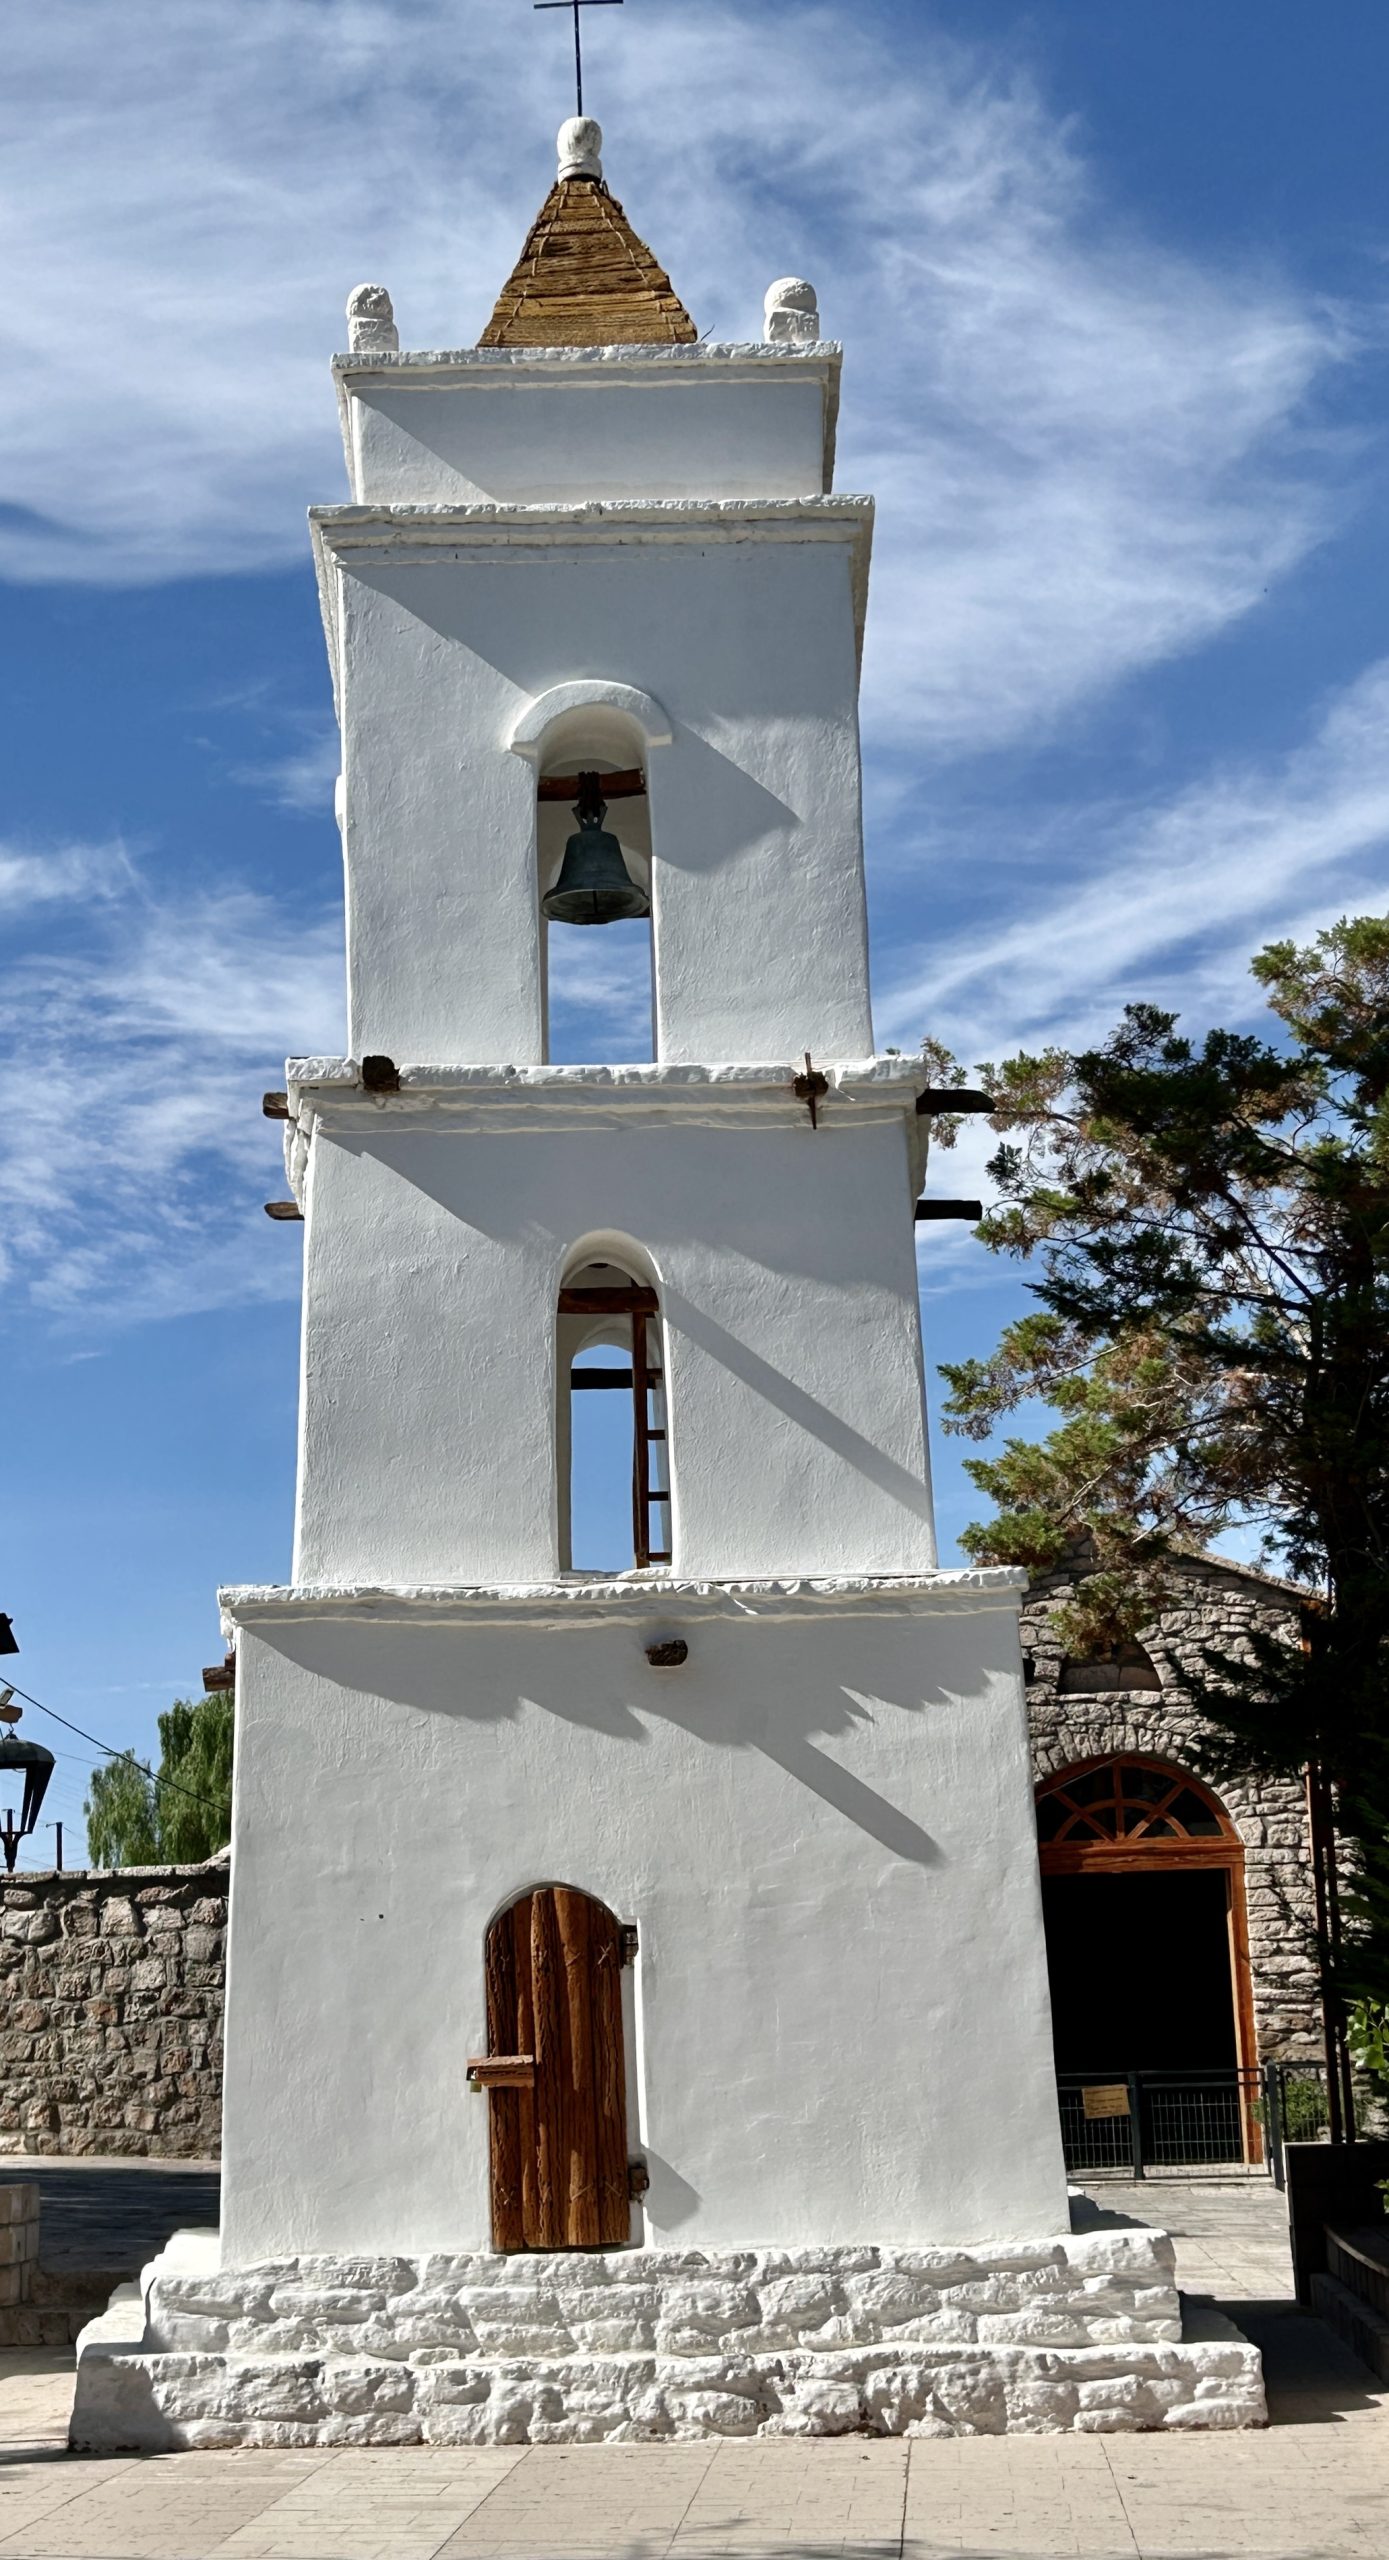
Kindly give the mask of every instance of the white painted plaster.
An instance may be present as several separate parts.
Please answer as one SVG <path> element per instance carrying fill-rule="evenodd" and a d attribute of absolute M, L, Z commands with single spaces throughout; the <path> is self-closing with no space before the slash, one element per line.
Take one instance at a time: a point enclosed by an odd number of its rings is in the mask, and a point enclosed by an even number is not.
<path fill-rule="evenodd" d="M 644 749 L 671 745 L 675 732 L 669 715 L 651 695 L 633 686 L 598 678 L 584 678 L 553 686 L 526 706 L 513 727 L 508 742 L 513 752 L 538 765 L 543 761 L 547 746 L 565 736 L 570 723 L 600 721 L 607 715 L 614 722 L 614 744 L 623 741 L 628 730 L 636 731 Z"/>
<path fill-rule="evenodd" d="M 390 295 L 385 287 L 374 283 L 365 283 L 353 289 L 346 306 L 351 347 L 354 353 L 399 351 L 399 339 Z"/>
<path fill-rule="evenodd" d="M 861 506 L 822 501 L 796 510 L 601 510 L 578 521 L 430 513 L 425 521 L 337 510 L 317 517 L 343 720 L 350 1038 L 354 1051 L 438 1064 L 540 1060 L 544 1025 L 534 775 L 508 744 L 536 699 L 575 679 L 575 660 L 662 703 L 675 733 L 649 770 L 657 1056 L 666 1059 L 861 1055 L 871 1047 L 858 771 L 855 574 L 866 521 Z"/>
<path fill-rule="evenodd" d="M 542 1878 L 576 1882 L 639 1927 L 641 2147 L 650 2163 L 647 2237 L 677 2246 L 925 2245 L 988 2233 L 1047 2234 L 1066 2221 L 1013 1590 L 952 1610 L 894 1592 L 842 1612 L 829 1597 L 775 1618 L 728 1598 L 718 1614 L 654 1594 L 646 1611 L 597 1607 L 562 1622 L 453 1623 L 398 1601 L 384 1619 L 358 1609 L 246 1609 L 238 1637 L 238 1741 L 230 1944 L 224 2205 L 228 2263 L 320 2250 L 465 2250 L 488 2246 L 486 2102 L 465 2092 L 464 2061 L 484 2045 L 482 1950 L 487 1922 L 506 1900 Z M 643 1650 L 656 1634 L 685 1633 L 691 1652 L 679 1672 L 652 1671 Z M 295 1849 L 311 1804 L 313 1853 Z"/>
<path fill-rule="evenodd" d="M 773 282 L 764 296 L 764 335 L 770 344 L 813 345 L 820 340 L 820 327 L 817 296 L 814 286 L 802 278 L 784 277 Z"/>
<path fill-rule="evenodd" d="M 779 342 L 758 346 L 473 350 L 443 355 L 402 354 L 386 361 L 375 345 L 354 334 L 352 354 L 336 361 L 349 488 L 361 503 L 578 501 L 599 498 L 791 499 L 828 492 L 832 481 L 841 358 L 839 347 L 805 337 L 789 314 Z"/>
<path fill-rule="evenodd" d="M 557 138 L 557 175 L 560 180 L 578 176 L 602 178 L 601 152 L 603 139 L 601 125 L 594 119 L 577 115 L 561 124 Z"/>
<path fill-rule="evenodd" d="M 525 1132 L 487 1115 L 478 1129 L 399 1106 L 383 1112 L 323 1093 L 313 1131 L 307 1179 L 303 1385 L 295 1579 L 418 1582 L 552 1579 L 559 1563 L 555 1329 L 560 1278 L 578 1241 L 598 1227 L 632 1238 L 658 1272 L 667 1350 L 676 1567 L 685 1576 L 924 1572 L 935 1564 L 907 1142 L 900 1108 L 838 1125 L 828 1109 L 818 1125 L 783 1091 L 778 1110 L 683 1127 L 676 1143 L 666 1114 L 532 1114 Z"/>

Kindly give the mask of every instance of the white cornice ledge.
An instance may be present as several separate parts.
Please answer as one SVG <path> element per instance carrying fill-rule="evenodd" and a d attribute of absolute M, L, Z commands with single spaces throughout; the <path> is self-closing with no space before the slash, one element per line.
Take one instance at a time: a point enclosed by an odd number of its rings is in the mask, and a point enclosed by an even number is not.
<path fill-rule="evenodd" d="M 803 1058 L 787 1061 L 482 1064 L 457 1066 L 397 1063 L 402 1093 L 456 1094 L 467 1099 L 526 1093 L 617 1093 L 679 1097 L 719 1088 L 757 1090 L 784 1097 L 803 1068 Z M 851 1096 L 859 1089 L 879 1095 L 888 1089 L 902 1099 L 922 1088 L 928 1074 L 919 1057 L 875 1055 L 857 1059 L 814 1061 L 833 1092 Z M 360 1062 L 349 1058 L 308 1056 L 286 1060 L 286 1083 L 298 1091 L 360 1088 L 362 1081 Z M 389 1098 L 372 1094 L 373 1102 Z"/>
<path fill-rule="evenodd" d="M 412 1620 L 504 1623 L 550 1621 L 566 1625 L 610 1623 L 615 1611 L 634 1618 L 677 1611 L 682 1618 L 772 1619 L 891 1610 L 954 1612 L 1005 1605 L 1028 1586 L 1025 1570 L 1009 1567 L 966 1567 L 920 1575 L 819 1577 L 747 1580 L 689 1580 L 649 1572 L 611 1580 L 571 1578 L 540 1583 L 393 1585 L 314 1583 L 286 1586 L 233 1586 L 218 1592 L 226 1630 L 294 1619 L 338 1619 L 348 1614 L 386 1622 Z"/>
<path fill-rule="evenodd" d="M 739 538 L 747 528 L 764 523 L 800 531 L 819 525 L 832 530 L 841 523 L 861 535 L 872 525 L 875 503 L 869 495 L 840 492 L 776 498 L 719 498 L 696 493 L 670 498 L 638 496 L 568 501 L 440 501 L 347 503 L 311 506 L 308 517 L 315 539 L 336 548 L 409 539 L 472 540 L 495 534 L 509 538 L 528 531 L 568 536 L 587 527 L 617 530 L 630 526 L 677 535 L 688 530 Z"/>
<path fill-rule="evenodd" d="M 567 375 L 579 370 L 653 372 L 720 369 L 750 363 L 762 370 L 793 369 L 819 365 L 836 367 L 843 361 L 842 341 L 820 340 L 807 343 L 723 342 L 694 345 L 624 344 L 567 347 L 471 348 L 448 350 L 362 350 L 334 355 L 333 373 L 347 382 L 374 375 L 429 374 L 470 374 L 552 371 Z"/>

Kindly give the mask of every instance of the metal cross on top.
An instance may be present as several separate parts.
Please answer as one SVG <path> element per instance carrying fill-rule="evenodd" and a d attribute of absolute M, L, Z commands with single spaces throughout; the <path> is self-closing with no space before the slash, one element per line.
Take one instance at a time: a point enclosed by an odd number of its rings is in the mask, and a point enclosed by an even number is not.
<path fill-rule="evenodd" d="M 576 90 L 576 113 L 583 116 L 581 34 L 580 12 L 582 7 L 593 5 L 623 5 L 623 0 L 533 0 L 533 6 L 537 9 L 571 8 L 573 12 Z"/>

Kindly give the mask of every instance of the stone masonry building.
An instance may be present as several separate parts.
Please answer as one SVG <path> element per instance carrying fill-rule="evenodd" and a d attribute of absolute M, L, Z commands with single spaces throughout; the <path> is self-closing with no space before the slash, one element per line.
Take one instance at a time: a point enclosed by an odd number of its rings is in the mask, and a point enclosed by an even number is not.
<path fill-rule="evenodd" d="M 1206 1729 L 1186 1686 L 1206 1650 L 1234 1651 L 1253 1628 L 1295 1636 L 1297 1588 L 1216 1556 L 1179 1558 L 1180 1595 L 1142 1639 L 1109 1662 L 1067 1660 L 1050 1612 L 1070 1595 L 1085 1561 L 1079 1552 L 1059 1568 L 1032 1576 L 1022 1626 L 1059 2068 L 1080 2073 L 1137 2069 L 1202 2071 L 1274 2060 L 1316 2061 L 1322 2051 L 1313 1930 L 1313 1893 L 1304 1792 L 1298 1780 L 1250 1776 L 1217 1790 L 1199 1778 L 1199 1744 Z"/>

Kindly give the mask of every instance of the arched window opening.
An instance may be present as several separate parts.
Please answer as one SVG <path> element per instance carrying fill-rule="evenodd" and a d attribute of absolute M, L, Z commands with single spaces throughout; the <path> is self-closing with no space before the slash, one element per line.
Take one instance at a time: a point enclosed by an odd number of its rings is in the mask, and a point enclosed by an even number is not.
<path fill-rule="evenodd" d="M 471 2077 L 488 2092 L 492 2244 L 505 2252 L 623 2246 L 632 2236 L 621 1972 L 632 1936 L 599 1899 L 571 1886 L 545 1884 L 520 1895 L 491 1921 L 485 1947 L 487 2056 L 471 2066 Z"/>
<path fill-rule="evenodd" d="M 654 1057 L 653 955 L 651 921 L 651 838 L 645 768 L 619 741 L 567 735 L 553 747 L 538 781 L 537 835 L 546 1017 L 546 1057 L 551 1063 L 642 1062 Z"/>
<path fill-rule="evenodd" d="M 1159 1691 L 1162 1684 L 1157 1668 L 1144 1648 L 1135 1641 L 1127 1641 L 1084 1660 L 1066 1658 L 1058 1682 L 1058 1694 L 1092 1695 L 1118 1691 Z"/>
<path fill-rule="evenodd" d="M 672 1561 L 664 1350 L 657 1292 L 614 1263 L 593 1260 L 572 1273 L 559 1294 L 558 1338 L 562 1570 L 602 1574 L 644 1569 Z"/>

